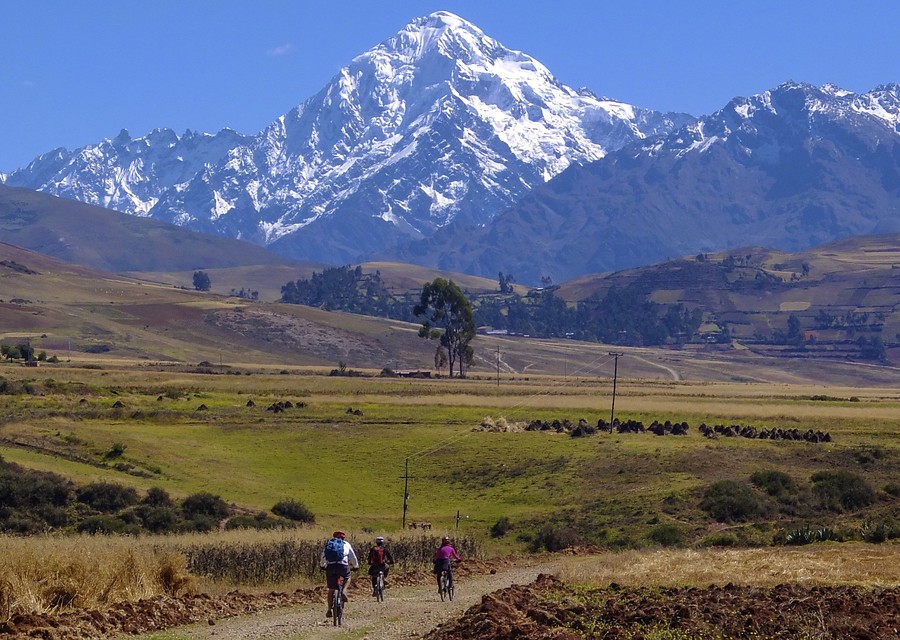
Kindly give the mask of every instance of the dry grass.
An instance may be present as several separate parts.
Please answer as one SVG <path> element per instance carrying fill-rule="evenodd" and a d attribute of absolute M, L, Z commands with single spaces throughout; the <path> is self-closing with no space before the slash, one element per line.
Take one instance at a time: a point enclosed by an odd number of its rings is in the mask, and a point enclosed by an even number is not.
<path fill-rule="evenodd" d="M 79 536 L 62 538 L 37 537 L 31 538 L 0 538 L 0 612 L 6 620 L 11 614 L 33 612 L 51 613 L 78 608 L 95 608 L 119 601 L 131 601 L 164 593 L 183 592 L 191 587 L 191 579 L 184 571 L 177 554 L 130 538 Z"/>
<path fill-rule="evenodd" d="M 22 537 L 0 536 L 0 622 L 20 613 L 56 613 L 78 609 L 101 608 L 116 602 L 131 601 L 163 594 L 173 596 L 194 592 L 217 594 L 235 589 L 292 589 L 319 583 L 318 553 L 331 530 L 316 527 L 285 531 L 254 531 L 242 530 L 134 538 L 115 536 L 44 536 Z M 427 565 L 440 534 L 430 535 L 410 531 L 392 533 L 387 541 L 398 559 L 398 570 L 420 571 Z M 349 530 L 348 535 L 362 561 L 374 534 Z M 462 536 L 456 541 L 465 557 L 479 557 L 476 540 Z M 189 557 L 200 563 L 194 572 L 189 568 Z M 283 558 L 285 551 L 299 557 Z"/>
<path fill-rule="evenodd" d="M 786 583 L 834 585 L 900 586 L 900 545 L 829 544 L 798 548 L 729 549 L 633 551 L 606 554 L 586 562 L 583 556 L 568 558 L 560 564 L 559 575 L 564 581 L 603 587 L 612 582 L 627 586 L 702 586 L 727 583 L 763 587 Z"/>

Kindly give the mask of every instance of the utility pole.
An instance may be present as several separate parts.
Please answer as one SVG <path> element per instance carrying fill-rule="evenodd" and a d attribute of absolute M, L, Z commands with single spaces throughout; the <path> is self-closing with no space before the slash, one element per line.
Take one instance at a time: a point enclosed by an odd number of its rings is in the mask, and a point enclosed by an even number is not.
<path fill-rule="evenodd" d="M 403 477 L 404 481 L 404 492 L 403 507 L 402 526 L 403 530 L 406 530 L 406 522 L 408 507 L 409 492 L 408 491 L 408 482 L 410 478 L 409 474 L 408 465 L 409 460 L 406 457 L 405 462 L 405 472 Z"/>
<path fill-rule="evenodd" d="M 609 431 L 612 432 L 613 428 L 617 382 L 617 368 L 618 358 L 624 354 L 616 352 L 609 352 L 609 355 L 614 356 L 614 374 L 612 398 L 611 409 L 611 414 Z"/>

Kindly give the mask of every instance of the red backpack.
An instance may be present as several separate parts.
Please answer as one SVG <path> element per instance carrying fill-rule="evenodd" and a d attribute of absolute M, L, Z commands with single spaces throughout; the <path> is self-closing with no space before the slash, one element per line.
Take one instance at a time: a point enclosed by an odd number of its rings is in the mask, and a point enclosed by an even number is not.
<path fill-rule="evenodd" d="M 385 551 L 384 547 L 376 546 L 371 549 L 369 560 L 371 565 L 378 564 L 385 565 Z"/>

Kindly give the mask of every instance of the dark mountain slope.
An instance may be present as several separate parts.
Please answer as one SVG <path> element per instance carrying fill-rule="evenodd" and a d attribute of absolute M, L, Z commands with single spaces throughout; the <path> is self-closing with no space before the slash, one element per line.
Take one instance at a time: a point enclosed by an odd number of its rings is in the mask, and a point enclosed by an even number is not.
<path fill-rule="evenodd" d="M 110 210 L 25 189 L 0 185 L 0 237 L 6 242 L 64 260 L 111 272 L 142 271 L 174 271 L 261 264 L 284 264 L 287 260 L 263 248 L 242 241 L 196 233 L 174 225 L 140 217 L 126 216 Z"/>

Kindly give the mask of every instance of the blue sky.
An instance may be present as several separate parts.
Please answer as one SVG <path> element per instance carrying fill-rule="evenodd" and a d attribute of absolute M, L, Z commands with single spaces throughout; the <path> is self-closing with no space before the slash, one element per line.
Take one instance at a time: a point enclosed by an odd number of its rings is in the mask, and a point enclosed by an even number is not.
<path fill-rule="evenodd" d="M 213 132 L 227 126 L 244 133 L 254 133 L 319 90 L 345 63 L 394 33 L 414 17 L 442 9 L 457 13 L 509 47 L 521 50 L 542 61 L 563 83 L 648 108 L 706 114 L 721 107 L 734 96 L 755 94 L 787 80 L 835 84 L 858 93 L 888 82 L 900 82 L 900 3 L 892 0 L 848 2 L 793 0 L 722 1 L 488 0 L 333 0 L 326 2 L 275 0 L 84 0 L 7 0 L 0 7 L 0 171 L 10 171 L 57 147 L 78 147 L 112 137 L 123 127 L 137 137 L 159 127 Z"/>

